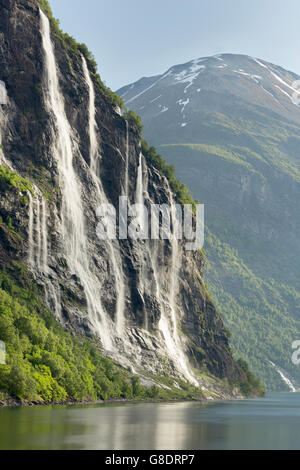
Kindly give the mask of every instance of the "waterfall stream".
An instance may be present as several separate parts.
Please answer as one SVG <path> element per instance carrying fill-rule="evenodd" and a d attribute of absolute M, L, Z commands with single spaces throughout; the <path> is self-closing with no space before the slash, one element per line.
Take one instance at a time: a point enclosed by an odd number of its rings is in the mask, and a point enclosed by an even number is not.
<path fill-rule="evenodd" d="M 6 161 L 3 150 L 2 137 L 2 131 L 1 120 L 0 122 L 0 164 L 6 164 Z"/>
<path fill-rule="evenodd" d="M 173 360 L 177 368 L 181 371 L 188 381 L 198 386 L 198 382 L 191 372 L 186 355 L 178 333 L 178 329 L 177 325 L 178 319 L 176 304 L 176 299 L 178 288 L 180 264 L 182 258 L 176 233 L 177 233 L 177 226 L 178 222 L 176 214 L 176 207 L 170 188 L 169 190 L 171 209 L 171 217 L 173 228 L 170 241 L 172 253 L 171 257 L 170 284 L 168 300 L 166 308 L 162 308 L 159 328 L 163 336 L 170 356 Z"/>
<path fill-rule="evenodd" d="M 82 188 L 74 163 L 76 158 L 85 164 L 66 114 L 64 99 L 59 85 L 58 72 L 50 31 L 49 21 L 46 15 L 40 10 L 42 40 L 45 67 L 44 74 L 44 96 L 46 108 L 52 119 L 52 153 L 56 161 L 62 198 L 60 218 L 60 229 L 63 252 L 70 275 L 75 274 L 84 290 L 89 318 L 99 336 L 106 351 L 110 351 L 116 356 L 119 349 L 116 337 L 120 338 L 124 348 L 128 346 L 125 317 L 126 291 L 120 247 L 118 240 L 106 241 L 109 254 L 109 263 L 112 269 L 116 299 L 115 324 L 104 309 L 101 302 L 102 286 L 97 274 L 89 244 L 82 200 Z M 146 259 L 141 254 L 140 289 L 142 298 L 149 286 L 155 286 L 155 293 L 161 312 L 159 327 L 167 355 L 173 361 L 176 368 L 189 381 L 196 384 L 196 380 L 189 370 L 187 359 L 177 329 L 176 299 L 181 255 L 177 239 L 174 235 L 171 240 L 172 252 L 169 294 L 162 290 L 161 286 L 159 258 L 159 248 L 152 250 L 152 243 L 145 241 Z M 29 231 L 29 263 L 44 274 L 48 304 L 54 296 L 55 287 L 49 276 L 47 244 L 47 205 L 44 198 L 30 196 Z M 94 184 L 95 191 L 94 196 L 97 204 L 107 204 L 108 202 L 100 177 L 101 158 L 98 127 L 96 117 L 95 90 L 85 59 L 82 55 L 83 73 L 89 93 L 88 110 L 88 125 L 90 152 L 89 174 Z M 144 206 L 144 199 L 147 192 L 143 175 L 146 164 L 140 152 L 137 174 L 135 197 L 135 203 Z M 128 196 L 129 127 L 126 121 L 126 150 L 124 193 Z M 145 311 L 145 326 L 148 330 L 148 313 Z M 138 210 L 142 226 L 143 210 Z M 173 233 L 176 225 L 173 220 Z M 55 304 L 61 300 L 56 298 Z M 58 306 L 54 306 L 57 314 Z"/>
<path fill-rule="evenodd" d="M 33 236 L 34 228 L 34 223 L 33 202 L 33 198 L 30 192 L 28 193 L 29 203 L 29 216 L 28 237 L 28 263 L 31 268 L 35 267 L 34 266 L 34 240 Z"/>
<path fill-rule="evenodd" d="M 135 196 L 135 204 L 138 205 L 137 214 L 137 218 L 139 225 L 141 231 L 143 228 L 144 221 L 143 219 L 144 215 L 143 211 L 144 201 L 143 173 L 143 157 L 140 151 L 139 157 L 139 161 L 137 171 L 136 187 Z M 147 271 L 144 260 L 141 260 L 141 267 L 139 281 L 139 291 L 141 296 L 143 300 L 145 320 L 144 321 L 144 326 L 147 331 L 149 327 L 149 322 L 147 309 L 145 307 L 145 297 L 144 299 L 145 292 L 144 283 L 147 277 Z M 148 252 L 149 254 L 149 247 L 147 243 Z"/>
<path fill-rule="evenodd" d="M 170 187 L 169 189 L 171 205 L 171 212 L 173 228 L 171 238 L 171 247 L 172 251 L 171 264 L 171 271 L 170 288 L 169 301 L 171 313 L 169 321 L 169 325 L 168 329 L 171 333 L 172 346 L 171 347 L 173 352 L 175 348 L 175 355 L 174 359 L 177 364 L 179 363 L 182 371 L 187 379 L 192 383 L 197 386 L 199 385 L 197 381 L 191 372 L 188 363 L 187 358 L 184 352 L 178 332 L 177 323 L 177 315 L 176 298 L 178 289 L 180 265 L 182 258 L 178 241 L 177 236 L 178 221 L 176 211 L 176 206 Z"/>
<path fill-rule="evenodd" d="M 125 159 L 126 157 L 125 164 L 125 194 L 128 198 L 129 184 L 129 174 L 128 176 L 129 168 L 129 124 L 127 119 L 126 122 L 126 152 Z"/>
<path fill-rule="evenodd" d="M 158 245 L 159 241 L 154 242 L 152 251 L 148 239 L 146 242 L 154 280 L 156 288 L 156 297 L 160 307 L 161 315 L 159 323 L 159 328 L 166 346 L 168 355 L 173 360 L 176 367 L 189 381 L 195 385 L 199 385 L 189 368 L 187 358 L 185 354 L 178 334 L 177 327 L 176 299 L 178 284 L 178 279 L 180 267 L 180 262 L 182 258 L 179 248 L 178 240 L 176 235 L 177 231 L 177 225 L 176 208 L 172 193 L 169 187 L 169 192 L 171 207 L 171 213 L 173 228 L 171 236 L 171 246 L 172 252 L 170 276 L 170 284 L 169 295 L 166 300 L 162 294 L 161 285 L 161 280 L 159 274 L 159 249 Z M 140 152 L 136 188 L 136 203 L 144 206 L 144 195 L 149 192 L 144 188 L 143 169 L 144 158 Z M 146 318 L 146 323 L 148 323 L 147 312 L 145 312 Z M 142 217 L 142 212 L 139 216 Z"/>
<path fill-rule="evenodd" d="M 54 120 L 52 132 L 53 141 L 52 145 L 53 154 L 56 159 L 57 163 L 62 194 L 62 204 L 61 213 L 62 225 L 61 229 L 64 252 L 70 271 L 78 276 L 86 296 L 89 318 L 93 323 L 105 349 L 113 350 L 112 337 L 112 327 L 110 319 L 102 307 L 100 297 L 100 286 L 97 278 L 90 268 L 90 257 L 88 243 L 86 235 L 84 215 L 81 198 L 81 188 L 73 164 L 74 155 L 79 155 L 79 150 L 75 140 L 65 112 L 63 95 L 60 89 L 56 63 L 53 46 L 51 39 L 49 21 L 46 15 L 40 9 L 42 39 L 45 61 L 45 89 L 44 93 L 46 107 Z"/>
<path fill-rule="evenodd" d="M 3 139 L 2 134 L 5 127 L 5 123 L 6 119 L 0 104 L 0 164 L 5 166 L 12 170 L 13 168 L 12 166 L 5 156 L 3 146 Z"/>
<path fill-rule="evenodd" d="M 48 263 L 48 231 L 47 227 L 48 211 L 48 206 L 43 196 L 39 191 L 37 187 L 34 186 L 35 196 L 28 192 L 29 210 L 28 241 L 28 264 L 36 277 L 41 278 L 45 286 L 45 298 L 47 306 L 54 312 L 57 319 L 61 320 L 61 300 L 59 287 L 51 277 L 50 269 Z"/>
<path fill-rule="evenodd" d="M 293 383 L 291 381 L 283 372 L 278 366 L 271 361 L 269 361 L 270 363 L 275 369 L 280 376 L 284 383 L 289 387 L 290 391 L 294 393 L 298 391 L 297 390 Z"/>
<path fill-rule="evenodd" d="M 89 90 L 89 128 L 90 150 L 90 168 L 92 176 L 96 186 L 99 205 L 108 203 L 99 175 L 99 165 L 100 161 L 99 148 L 97 136 L 96 109 L 95 104 L 95 93 L 93 84 L 90 76 L 85 58 L 82 56 L 84 76 Z M 125 291 L 124 276 L 122 270 L 122 262 L 119 253 L 119 245 L 116 250 L 112 240 L 107 240 L 110 252 L 110 257 L 115 279 L 115 289 L 117 300 L 115 320 L 116 318 L 116 329 L 117 333 L 121 338 L 125 325 L 125 318 L 124 314 L 125 306 Z"/>

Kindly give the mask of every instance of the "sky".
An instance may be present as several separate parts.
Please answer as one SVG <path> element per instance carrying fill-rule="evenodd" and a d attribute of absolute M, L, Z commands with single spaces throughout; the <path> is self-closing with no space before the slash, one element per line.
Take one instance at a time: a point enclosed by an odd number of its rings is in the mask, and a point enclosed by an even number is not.
<path fill-rule="evenodd" d="M 73 36 L 80 42 L 84 42 L 93 53 L 98 64 L 98 69 L 102 79 L 114 90 L 143 77 L 164 73 L 169 67 L 197 58 L 222 53 L 237 53 L 251 55 L 277 64 L 300 75 L 300 0 L 126 0 L 49 0 L 54 16 L 59 19 L 63 30 Z"/>

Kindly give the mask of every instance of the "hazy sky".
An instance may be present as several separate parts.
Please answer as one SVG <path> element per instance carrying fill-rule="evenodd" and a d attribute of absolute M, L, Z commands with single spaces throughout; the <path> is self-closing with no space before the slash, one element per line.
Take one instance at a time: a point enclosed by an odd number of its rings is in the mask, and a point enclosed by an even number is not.
<path fill-rule="evenodd" d="M 183 63 L 194 58 L 228 52 L 252 55 L 269 61 L 300 74 L 300 0 L 294 0 L 126 0 L 50 0 L 54 16 L 60 19 L 62 28 L 81 42 L 85 42 L 96 57 L 101 77 L 113 90 L 143 77 L 162 73 L 172 65 Z"/>

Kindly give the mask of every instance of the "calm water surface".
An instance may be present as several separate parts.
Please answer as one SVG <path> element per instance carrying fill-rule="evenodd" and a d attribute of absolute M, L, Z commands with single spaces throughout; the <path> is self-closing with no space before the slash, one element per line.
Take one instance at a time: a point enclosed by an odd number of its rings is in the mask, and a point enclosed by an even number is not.
<path fill-rule="evenodd" d="M 0 409 L 0 449 L 103 449 L 107 450 L 124 449 L 151 449 L 155 450 L 166 449 L 300 449 L 300 393 L 272 393 L 264 399 L 259 399 L 201 404 L 193 402 L 177 403 L 127 404 L 102 405 L 92 406 L 5 408 Z"/>

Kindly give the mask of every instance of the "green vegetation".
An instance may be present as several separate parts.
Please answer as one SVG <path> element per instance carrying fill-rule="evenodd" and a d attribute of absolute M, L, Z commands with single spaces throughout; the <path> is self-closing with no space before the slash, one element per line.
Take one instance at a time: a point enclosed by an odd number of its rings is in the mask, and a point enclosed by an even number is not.
<path fill-rule="evenodd" d="M 246 359 L 254 373 L 261 378 L 264 385 L 268 390 L 281 390 L 287 388 L 272 365 L 270 360 L 287 372 L 299 383 L 300 377 L 299 367 L 293 365 L 291 359 L 293 341 L 299 338 L 299 251 L 284 227 L 284 223 L 274 215 L 274 205 L 282 214 L 289 207 L 291 222 L 297 224 L 297 216 L 293 202 L 297 195 L 296 183 L 300 181 L 299 162 L 299 126 L 265 116 L 259 121 L 242 119 L 241 117 L 208 114 L 196 131 L 192 128 L 187 143 L 161 144 L 158 149 L 163 148 L 167 161 L 175 164 L 177 172 L 196 197 L 206 197 L 207 208 L 206 212 L 207 224 L 205 235 L 205 249 L 207 254 L 206 279 L 210 291 L 226 325 L 232 331 L 231 344 L 237 356 Z M 242 181 L 242 177 L 252 185 L 251 206 L 248 200 L 247 215 L 252 226 L 265 227 L 268 223 L 277 233 L 279 238 L 273 237 L 269 240 L 259 234 L 248 233 L 241 226 L 245 211 L 243 203 L 237 200 L 244 194 L 236 186 L 237 181 Z M 258 205 L 255 200 L 259 193 L 258 187 L 272 188 L 273 195 L 282 194 L 282 206 L 279 198 L 271 200 L 270 194 L 263 193 Z M 163 136 L 164 141 L 176 142 L 177 136 Z M 218 181 L 217 187 L 209 187 L 208 181 Z M 247 198 L 250 191 L 246 189 Z"/>
<path fill-rule="evenodd" d="M 18 244 L 22 241 L 22 237 L 18 234 L 13 226 L 12 220 L 11 217 L 7 216 L 3 218 L 4 217 L 0 216 L 0 232 L 2 237 L 5 236 L 6 240 L 7 240 L 14 245 Z"/>
<path fill-rule="evenodd" d="M 0 386 L 1 396 L 9 395 L 27 401 L 62 401 L 68 399 L 79 400 L 88 399 L 93 400 L 115 398 L 138 399 L 170 399 L 201 398 L 201 390 L 182 382 L 182 391 L 174 387 L 169 391 L 154 385 L 148 388 L 141 386 L 139 377 L 131 374 L 127 371 L 114 365 L 112 361 L 104 357 L 93 342 L 80 337 L 76 338 L 62 328 L 57 322 L 53 316 L 44 306 L 35 283 L 32 283 L 26 269 L 20 264 L 15 263 L 12 267 L 0 270 L 0 339 L 6 343 L 7 360 L 5 365 L 0 365 Z"/>
<path fill-rule="evenodd" d="M 257 393 L 260 397 L 265 395 L 265 390 L 261 383 L 260 379 L 256 378 L 253 374 L 249 369 L 248 364 L 245 360 L 241 359 L 238 359 L 237 363 L 238 363 L 239 367 L 243 370 L 247 377 L 247 382 L 240 383 L 238 384 L 241 391 L 243 395 L 247 396 L 245 397 L 253 396 L 253 393 Z"/>
<path fill-rule="evenodd" d="M 79 56 L 81 53 L 85 58 L 87 60 L 88 66 L 91 71 L 92 76 L 97 87 L 107 98 L 113 106 L 118 106 L 123 110 L 124 104 L 122 99 L 108 87 L 104 84 L 97 72 L 97 64 L 95 59 L 93 55 L 85 44 L 81 44 L 77 42 L 74 38 L 61 30 L 59 20 L 55 19 L 53 16 L 51 8 L 47 0 L 39 0 L 39 4 L 42 9 L 49 19 L 51 27 L 55 34 L 55 36 L 64 46 L 71 56 Z"/>
<path fill-rule="evenodd" d="M 34 192 L 31 184 L 27 179 L 23 178 L 13 171 L 12 171 L 5 167 L 1 166 L 0 167 L 0 182 L 2 189 L 8 188 L 12 188 L 16 189 L 23 194 L 30 192 L 33 194 Z"/>
<path fill-rule="evenodd" d="M 238 153 L 234 151 L 235 150 L 230 151 L 223 147 L 215 145 L 201 144 L 197 144 L 182 143 L 178 144 L 164 144 L 159 147 L 182 147 L 187 148 L 191 150 L 205 154 L 210 155 L 221 158 L 228 162 L 241 165 L 251 169 L 251 165 L 245 160 L 245 156 Z"/>
<path fill-rule="evenodd" d="M 41 192 L 46 200 L 50 202 L 54 201 L 57 196 L 58 196 L 59 190 L 56 185 L 52 178 L 51 174 L 43 167 L 39 165 L 35 165 L 31 164 L 27 169 L 26 173 L 29 178 L 34 182 Z"/>
<path fill-rule="evenodd" d="M 295 315 L 299 308 L 300 294 L 296 289 L 272 279 L 264 280 L 256 275 L 246 264 L 236 249 L 221 241 L 206 228 L 206 245 L 207 259 L 206 270 L 208 287 L 221 314 L 225 323 L 232 333 L 231 344 L 237 356 L 242 356 L 248 363 L 257 376 L 262 377 L 263 385 L 269 390 L 283 389 L 284 385 L 279 375 L 269 362 L 268 358 L 281 367 L 289 371 L 294 378 L 299 378 L 299 367 L 291 364 L 291 343 L 299 337 L 298 333 L 300 328 L 299 318 L 291 315 L 293 311 Z"/>
<path fill-rule="evenodd" d="M 126 110 L 123 114 L 124 119 L 126 119 L 130 125 L 136 127 L 136 130 L 137 128 L 139 134 L 141 135 L 143 130 L 142 118 L 134 111 L 130 110 Z"/>
<path fill-rule="evenodd" d="M 178 202 L 182 204 L 194 204 L 195 202 L 186 186 L 178 180 L 176 179 L 175 172 L 175 167 L 167 163 L 157 152 L 154 146 L 149 146 L 147 142 L 142 138 L 142 150 L 143 154 L 147 161 L 151 164 L 165 176 L 168 180 L 171 188 L 175 195 Z"/>

